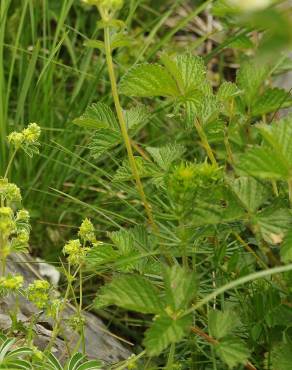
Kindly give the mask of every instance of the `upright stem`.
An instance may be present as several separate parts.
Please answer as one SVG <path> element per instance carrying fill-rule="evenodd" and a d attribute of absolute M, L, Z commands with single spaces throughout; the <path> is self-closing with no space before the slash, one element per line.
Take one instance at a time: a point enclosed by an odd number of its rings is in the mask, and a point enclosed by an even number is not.
<path fill-rule="evenodd" d="M 18 149 L 16 148 L 13 153 L 12 156 L 11 156 L 8 164 L 4 175 L 4 179 L 7 178 L 12 164 L 15 156 L 17 152 Z"/>
<path fill-rule="evenodd" d="M 152 211 L 147 201 L 136 163 L 133 153 L 131 142 L 129 135 L 128 135 L 126 122 L 124 116 L 120 102 L 117 85 L 114 68 L 111 49 L 110 36 L 110 29 L 107 25 L 104 30 L 104 37 L 106 58 L 109 76 L 110 78 L 112 93 L 121 131 L 126 148 L 128 156 L 129 161 L 133 175 L 135 179 L 137 188 L 145 209 L 148 218 L 151 226 L 155 231 L 156 227 L 153 216 Z"/>
<path fill-rule="evenodd" d="M 200 123 L 196 118 L 194 124 L 201 141 L 204 148 L 205 149 L 209 159 L 213 165 L 217 167 L 218 165 L 214 155 L 211 147 L 209 143 L 206 135 Z"/>

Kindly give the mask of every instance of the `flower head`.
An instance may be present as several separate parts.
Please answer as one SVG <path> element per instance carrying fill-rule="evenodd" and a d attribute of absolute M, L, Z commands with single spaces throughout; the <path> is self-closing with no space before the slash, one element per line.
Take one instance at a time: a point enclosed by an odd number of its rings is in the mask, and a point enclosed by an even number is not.
<path fill-rule="evenodd" d="M 22 131 L 22 133 L 24 137 L 26 143 L 31 144 L 38 142 L 41 132 L 41 130 L 39 126 L 35 123 L 30 123 L 27 128 Z"/>
<path fill-rule="evenodd" d="M 23 285 L 23 276 L 19 275 L 11 276 L 13 275 L 8 275 L 8 276 L 0 278 L 0 290 L 3 289 L 11 291 L 14 291 L 20 289 Z"/>
<path fill-rule="evenodd" d="M 94 227 L 92 223 L 88 218 L 84 219 L 79 229 L 78 235 L 79 235 L 82 240 L 87 241 L 93 243 L 96 241 L 94 229 Z"/>
<path fill-rule="evenodd" d="M 49 301 L 50 297 L 49 295 L 50 285 L 48 281 L 44 280 L 36 280 L 28 286 L 27 293 L 28 299 L 33 303 L 40 309 L 42 309 L 48 306 Z"/>
<path fill-rule="evenodd" d="M 71 240 L 64 246 L 63 250 L 64 254 L 67 254 L 68 256 L 67 258 L 69 263 L 73 264 L 71 265 L 76 265 L 81 264 L 83 263 L 89 248 L 85 247 L 82 246 L 81 243 L 79 239 L 74 239 L 76 240 Z"/>

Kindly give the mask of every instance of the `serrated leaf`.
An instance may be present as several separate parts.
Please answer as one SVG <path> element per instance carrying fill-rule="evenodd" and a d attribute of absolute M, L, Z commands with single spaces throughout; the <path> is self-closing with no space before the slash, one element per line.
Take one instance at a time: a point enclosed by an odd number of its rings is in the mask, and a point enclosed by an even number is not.
<path fill-rule="evenodd" d="M 120 92 L 125 95 L 129 96 L 146 97 L 160 96 L 165 97 L 174 97 L 180 95 L 174 80 L 167 70 L 163 67 L 157 64 L 141 64 L 130 68 L 128 72 L 124 75 L 120 82 Z"/>
<path fill-rule="evenodd" d="M 185 335 L 187 331 L 191 324 L 191 317 L 189 316 L 182 317 L 175 320 L 168 316 L 161 316 L 156 318 L 150 328 L 146 331 L 145 335 L 144 344 L 146 348 L 147 353 L 151 356 L 157 356 L 165 349 L 171 344 L 180 341 Z"/>
<path fill-rule="evenodd" d="M 149 162 L 140 157 L 135 157 L 138 172 L 141 178 L 151 177 L 155 175 L 156 174 L 154 166 Z M 129 181 L 133 179 L 133 175 L 128 160 L 124 160 L 122 166 L 121 165 L 114 176 L 113 181 L 117 182 L 121 181 L 119 182 Z"/>
<path fill-rule="evenodd" d="M 217 95 L 218 100 L 223 102 L 233 98 L 241 94 L 241 92 L 236 85 L 236 84 L 230 82 L 224 81 L 220 86 L 218 90 Z"/>
<path fill-rule="evenodd" d="M 261 212 L 257 215 L 255 220 L 263 239 L 272 244 L 277 244 L 282 241 L 284 236 L 291 226 L 292 222 L 292 216 L 288 209 L 281 208 L 281 209 L 268 208 Z"/>
<path fill-rule="evenodd" d="M 173 143 L 175 144 L 169 144 L 163 147 L 157 148 L 151 147 L 147 147 L 147 150 L 151 155 L 154 160 L 163 170 L 167 171 L 171 165 L 172 163 L 181 158 L 185 151 L 185 150 L 184 146 L 180 145 Z"/>
<path fill-rule="evenodd" d="M 271 355 L 272 370 L 289 370 L 291 369 L 292 359 L 292 344 L 290 343 L 278 343 L 280 344 L 274 346 L 272 350 Z"/>
<path fill-rule="evenodd" d="M 197 293 L 197 277 L 194 271 L 192 272 L 186 270 L 182 267 L 176 265 L 165 269 L 164 273 L 165 295 L 166 300 L 168 305 L 175 311 L 179 311 L 181 309 L 185 309 L 189 304 L 193 300 Z"/>
<path fill-rule="evenodd" d="M 188 95 L 195 90 L 202 90 L 206 81 L 206 74 L 207 70 L 202 57 L 194 56 L 188 53 L 189 54 L 184 54 L 174 57 L 164 54 L 160 57 L 163 63 L 171 75 L 172 75 L 180 89 L 180 94 L 185 96 Z"/>
<path fill-rule="evenodd" d="M 262 204 L 267 200 L 269 193 L 266 187 L 252 177 L 241 177 L 229 182 L 231 188 L 238 198 L 246 210 L 252 213 L 259 209 Z"/>
<path fill-rule="evenodd" d="M 103 244 L 92 247 L 87 253 L 85 261 L 86 261 L 86 265 L 90 268 L 98 267 L 98 266 L 110 263 L 118 259 L 120 255 L 119 254 L 112 246 L 106 244 Z"/>
<path fill-rule="evenodd" d="M 86 110 L 84 114 L 80 117 L 75 119 L 73 122 L 78 125 L 82 127 L 97 129 L 106 128 L 110 128 L 117 129 L 119 126 L 117 121 L 115 115 L 109 106 L 103 103 L 99 102 L 91 105 Z"/>
<path fill-rule="evenodd" d="M 267 77 L 269 73 L 269 69 L 264 65 L 260 65 L 253 60 L 243 62 L 237 74 L 237 84 L 241 90 L 245 91 L 244 98 L 248 106 L 253 106 L 254 100 L 258 95 L 260 88 Z"/>
<path fill-rule="evenodd" d="M 104 303 L 108 305 L 115 305 L 130 310 L 136 311 L 142 313 L 149 313 L 156 314 L 162 311 L 162 302 L 158 292 L 154 285 L 144 278 L 138 275 L 132 275 L 130 276 L 123 276 L 115 278 L 111 283 L 103 287 L 100 299 Z"/>
<path fill-rule="evenodd" d="M 121 230 L 114 232 L 108 233 L 109 238 L 113 241 L 114 244 L 118 247 L 121 254 L 126 254 L 134 250 L 134 240 L 132 235 L 128 230 L 122 229 Z"/>
<path fill-rule="evenodd" d="M 292 168 L 292 116 L 290 115 L 277 122 L 275 122 L 271 125 L 258 125 L 257 127 L 260 132 L 269 145 L 270 144 L 274 151 L 277 156 L 282 158 L 282 162 L 286 163 L 287 167 Z"/>
<path fill-rule="evenodd" d="M 280 250 L 281 260 L 285 263 L 287 263 L 292 262 L 292 232 L 290 229 L 285 236 Z"/>
<path fill-rule="evenodd" d="M 274 150 L 270 148 L 259 147 L 255 147 L 250 149 L 242 156 L 238 167 L 242 170 L 251 175 L 263 179 L 276 179 L 274 180 L 283 179 L 289 179 L 289 167 L 286 162 L 281 155 L 278 155 Z"/>
<path fill-rule="evenodd" d="M 226 363 L 229 368 L 232 369 L 239 365 L 246 363 L 250 354 L 250 352 L 245 343 L 241 340 L 235 337 L 226 338 L 221 340 L 219 344 L 215 345 L 216 352 L 223 362 Z"/>
<path fill-rule="evenodd" d="M 208 315 L 208 326 L 211 336 L 217 339 L 220 339 L 228 335 L 230 335 L 235 328 L 238 324 L 238 319 L 235 314 L 231 311 L 227 311 L 211 310 Z"/>
<path fill-rule="evenodd" d="M 98 130 L 97 130 L 92 139 L 89 145 L 89 151 L 90 149 L 92 155 L 96 158 L 100 157 L 100 156 L 116 146 L 120 143 L 122 139 L 119 131 L 116 131 L 110 128 L 102 128 Z"/>
<path fill-rule="evenodd" d="M 124 114 L 125 114 L 125 118 L 127 125 L 128 129 L 131 130 L 135 129 L 137 126 L 148 121 L 150 114 L 149 109 L 144 105 L 139 105 L 135 107 L 125 111 Z"/>
<path fill-rule="evenodd" d="M 270 112 L 274 112 L 280 109 L 286 108 L 292 106 L 292 97 L 290 93 L 283 89 L 275 88 L 271 88 L 266 90 L 264 94 L 258 99 L 255 102 L 252 107 L 252 113 L 254 116 L 258 116 L 270 113 Z"/>

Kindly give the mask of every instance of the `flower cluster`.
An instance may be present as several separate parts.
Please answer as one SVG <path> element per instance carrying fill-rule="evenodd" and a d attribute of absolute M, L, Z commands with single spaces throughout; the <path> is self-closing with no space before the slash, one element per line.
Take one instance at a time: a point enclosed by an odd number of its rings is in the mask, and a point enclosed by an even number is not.
<path fill-rule="evenodd" d="M 5 206 L 0 208 L 0 234 L 2 235 L 2 239 L 1 258 L 5 260 L 10 253 L 20 251 L 24 252 L 28 249 L 28 245 L 30 233 L 29 216 L 27 211 L 21 210 L 14 214 L 12 208 Z"/>
<path fill-rule="evenodd" d="M 116 11 L 122 8 L 123 4 L 124 4 L 124 0 L 81 0 L 86 4 L 96 6 L 108 11 Z"/>
<path fill-rule="evenodd" d="M 20 149 L 20 148 L 24 150 L 27 155 L 31 156 L 34 154 L 39 152 L 38 148 L 39 144 L 39 139 L 41 132 L 41 130 L 39 126 L 35 123 L 30 123 L 27 128 L 24 129 L 20 132 L 13 131 L 8 137 L 8 142 L 13 146 L 14 146 L 16 150 Z"/>
<path fill-rule="evenodd" d="M 28 286 L 27 293 L 28 299 L 33 303 L 40 309 L 44 309 L 44 308 L 48 307 L 50 299 L 50 285 L 48 281 L 44 280 L 36 280 Z"/>
<path fill-rule="evenodd" d="M 7 178 L 0 178 L 0 198 L 9 202 L 20 202 L 21 200 L 21 196 L 20 189 L 15 184 L 11 183 L 9 183 Z"/>
<path fill-rule="evenodd" d="M 83 263 L 87 253 L 89 249 L 88 247 L 83 247 L 79 239 L 74 239 L 76 240 L 70 240 L 64 247 L 63 252 L 68 255 L 67 260 L 68 258 L 68 262 L 74 265 L 82 264 Z"/>
<path fill-rule="evenodd" d="M 0 292 L 6 291 L 7 292 L 11 292 L 15 291 L 19 289 L 23 286 L 23 276 L 19 275 L 13 275 L 15 276 L 9 275 L 8 276 L 2 277 L 0 279 Z"/>
<path fill-rule="evenodd" d="M 93 224 L 92 223 L 89 219 L 86 218 L 82 223 L 79 229 L 78 235 L 81 239 L 81 240 L 90 242 L 91 243 L 95 243 L 96 241 L 95 233 Z"/>
<path fill-rule="evenodd" d="M 76 239 L 68 241 L 68 243 L 64 245 L 63 252 L 67 255 L 67 259 L 70 264 L 75 265 L 83 264 L 85 260 L 87 253 L 90 249 L 87 245 L 88 244 L 95 246 L 101 243 L 96 240 L 94 227 L 91 221 L 86 218 L 82 223 L 79 229 L 78 235 L 80 239 Z"/>

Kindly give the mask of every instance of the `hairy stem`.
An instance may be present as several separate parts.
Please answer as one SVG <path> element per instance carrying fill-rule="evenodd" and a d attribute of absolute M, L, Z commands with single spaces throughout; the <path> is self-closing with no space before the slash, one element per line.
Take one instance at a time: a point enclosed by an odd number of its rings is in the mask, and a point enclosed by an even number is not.
<path fill-rule="evenodd" d="M 128 134 L 127 127 L 125 119 L 120 102 L 117 85 L 112 56 L 111 46 L 110 39 L 110 29 L 107 25 L 104 30 L 104 37 L 106 57 L 107 64 L 111 85 L 112 93 L 114 101 L 115 107 L 119 122 L 122 135 L 126 148 L 130 165 L 136 184 L 138 191 L 144 206 L 150 224 L 155 231 L 156 228 L 151 208 L 147 201 L 135 159 L 133 152 L 130 138 Z"/>
<path fill-rule="evenodd" d="M 200 123 L 196 118 L 194 124 L 201 141 L 202 145 L 204 148 L 206 152 L 208 157 L 212 164 L 213 165 L 217 167 L 218 165 L 216 159 L 214 155 L 211 147 L 209 143 L 206 135 Z"/>

